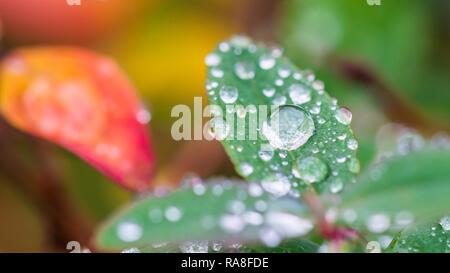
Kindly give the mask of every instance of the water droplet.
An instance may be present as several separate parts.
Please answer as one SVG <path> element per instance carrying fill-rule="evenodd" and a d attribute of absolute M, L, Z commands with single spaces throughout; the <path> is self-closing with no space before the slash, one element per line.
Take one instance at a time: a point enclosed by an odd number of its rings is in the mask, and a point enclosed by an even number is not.
<path fill-rule="evenodd" d="M 254 67 L 252 63 L 244 62 L 239 62 L 235 64 L 235 72 L 238 77 L 243 80 L 246 80 L 253 79 L 255 75 L 255 71 Z"/>
<path fill-rule="evenodd" d="M 294 104 L 303 104 L 310 101 L 311 99 L 311 91 L 308 89 L 302 84 L 292 84 L 289 88 L 289 95 Z"/>
<path fill-rule="evenodd" d="M 121 253 L 140 253 L 140 250 L 138 248 L 132 247 L 133 248 L 128 248 L 121 251 Z"/>
<path fill-rule="evenodd" d="M 449 231 L 450 229 L 450 217 L 448 216 L 446 216 L 440 219 L 440 224 L 445 231 Z"/>
<path fill-rule="evenodd" d="M 254 211 L 246 211 L 242 216 L 242 217 L 247 224 L 255 226 L 258 226 L 262 224 L 264 220 L 263 216 L 259 213 Z"/>
<path fill-rule="evenodd" d="M 376 233 L 381 233 L 385 231 L 389 228 L 390 224 L 390 219 L 387 215 L 382 213 L 378 213 L 370 216 L 366 223 L 366 225 L 369 231 Z"/>
<path fill-rule="evenodd" d="M 136 241 L 141 238 L 143 231 L 142 227 L 141 226 L 134 222 L 126 221 L 128 222 L 123 222 L 118 225 L 117 230 L 117 234 L 119 238 L 123 241 L 128 242 L 132 242 Z"/>
<path fill-rule="evenodd" d="M 214 68 L 211 69 L 211 75 L 216 78 L 222 78 L 224 74 L 223 70 L 219 69 L 214 67 Z"/>
<path fill-rule="evenodd" d="M 231 38 L 230 42 L 232 45 L 243 48 L 247 48 L 251 43 L 252 42 L 250 38 L 246 36 L 242 35 L 235 35 Z"/>
<path fill-rule="evenodd" d="M 323 181 L 326 177 L 328 173 L 328 168 L 326 164 L 319 158 L 315 156 L 311 156 L 303 158 L 298 158 L 296 161 L 296 167 L 301 178 L 309 183 L 313 183 Z"/>
<path fill-rule="evenodd" d="M 283 236 L 288 237 L 295 237 L 304 235 L 308 233 L 313 228 L 313 224 L 310 220 L 302 218 L 296 215 L 280 211 L 269 211 L 266 216 L 266 224 L 274 229 Z"/>
<path fill-rule="evenodd" d="M 166 209 L 165 214 L 166 219 L 170 221 L 171 222 L 176 222 L 180 220 L 182 216 L 181 210 L 178 208 L 174 206 L 171 206 Z"/>
<path fill-rule="evenodd" d="M 219 117 L 214 117 L 209 121 L 210 129 L 209 134 L 214 138 L 218 140 L 224 140 L 228 135 L 230 131 L 230 128 L 226 121 Z"/>
<path fill-rule="evenodd" d="M 330 190 L 332 193 L 336 193 L 340 192 L 343 188 L 343 184 L 344 185 L 341 179 L 339 178 L 337 178 L 333 180 L 330 185 Z"/>
<path fill-rule="evenodd" d="M 278 94 L 277 94 L 273 100 L 272 103 L 275 105 L 282 105 L 286 104 L 286 100 L 287 100 L 285 96 Z"/>
<path fill-rule="evenodd" d="M 278 69 L 278 75 L 282 78 L 286 78 L 290 76 L 291 72 L 290 68 L 289 67 L 281 66 Z"/>
<path fill-rule="evenodd" d="M 150 122 L 151 118 L 151 114 L 148 110 L 144 109 L 140 109 L 136 114 L 136 118 L 138 122 L 142 124 L 146 124 Z"/>
<path fill-rule="evenodd" d="M 213 251 L 218 252 L 222 250 L 223 248 L 223 242 L 219 241 L 213 241 L 212 243 L 212 247 Z"/>
<path fill-rule="evenodd" d="M 230 49 L 230 45 L 228 43 L 224 42 L 223 42 L 219 44 L 219 50 L 222 52 L 228 52 Z"/>
<path fill-rule="evenodd" d="M 285 195 L 290 191 L 291 187 L 291 185 L 287 177 L 277 173 L 277 174 L 273 175 L 269 175 L 269 176 L 264 178 L 261 184 L 265 191 L 269 192 L 270 193 L 276 197 L 280 197 Z"/>
<path fill-rule="evenodd" d="M 273 150 L 260 150 L 258 153 L 259 156 L 261 160 L 265 161 L 265 162 L 269 161 L 273 158 L 274 152 Z"/>
<path fill-rule="evenodd" d="M 215 53 L 211 53 L 205 57 L 205 64 L 208 66 L 215 66 L 219 65 L 221 61 L 221 57 L 217 54 Z"/>
<path fill-rule="evenodd" d="M 193 186 L 193 192 L 197 195 L 202 195 L 206 192 L 206 188 L 202 183 L 198 183 Z"/>
<path fill-rule="evenodd" d="M 253 197 L 258 197 L 262 195 L 263 194 L 263 190 L 259 185 L 255 183 L 251 183 L 250 185 L 249 183 L 248 191 L 249 195 Z"/>
<path fill-rule="evenodd" d="M 276 60 L 273 56 L 264 54 L 264 55 L 261 56 L 259 60 L 259 66 L 264 70 L 268 70 L 274 67 L 276 62 Z"/>
<path fill-rule="evenodd" d="M 273 228 L 265 227 L 259 231 L 259 237 L 262 243 L 267 246 L 270 247 L 274 247 L 278 246 L 281 242 L 282 240 L 282 236 L 277 233 Z"/>
<path fill-rule="evenodd" d="M 322 81 L 318 80 L 317 80 L 312 83 L 312 87 L 317 90 L 323 90 L 324 88 L 324 83 Z"/>
<path fill-rule="evenodd" d="M 237 233 L 242 231 L 245 227 L 245 223 L 242 218 L 238 215 L 230 214 L 226 214 L 228 215 L 223 215 L 220 220 L 220 225 L 223 230 L 230 233 Z"/>
<path fill-rule="evenodd" d="M 315 128 L 312 118 L 300 107 L 292 105 L 284 105 L 279 107 L 278 107 L 270 117 L 268 121 L 264 122 L 262 132 L 272 146 L 282 150 L 294 150 L 306 143 L 313 134 Z"/>
<path fill-rule="evenodd" d="M 179 245 L 180 250 L 184 253 L 208 253 L 208 241 L 187 241 Z"/>
<path fill-rule="evenodd" d="M 345 125 L 349 125 L 350 124 L 352 119 L 352 115 L 351 111 L 346 108 L 343 107 L 339 109 L 336 112 L 335 116 L 336 120 Z"/>
<path fill-rule="evenodd" d="M 267 208 L 267 203 L 263 200 L 259 200 L 255 202 L 255 209 L 261 212 L 265 211 Z"/>
<path fill-rule="evenodd" d="M 224 86 L 220 89 L 219 93 L 221 100 L 226 103 L 233 103 L 237 100 L 238 96 L 238 90 L 236 87 L 230 86 Z"/>
<path fill-rule="evenodd" d="M 272 97 L 275 93 L 276 89 L 275 91 L 275 88 L 268 86 L 266 87 L 264 87 L 262 91 L 264 95 L 264 96 L 268 97 Z"/>
<path fill-rule="evenodd" d="M 354 173 L 358 173 L 360 170 L 360 163 L 358 159 L 354 157 L 350 158 L 347 164 L 348 164 L 348 168 L 350 172 Z"/>
<path fill-rule="evenodd" d="M 352 138 L 348 139 L 347 143 L 347 147 L 352 150 L 356 150 L 358 147 L 358 141 L 356 139 Z"/>
<path fill-rule="evenodd" d="M 253 173 L 254 168 L 253 167 L 252 165 L 246 162 L 242 162 L 244 163 L 241 163 L 239 167 L 240 167 L 241 172 L 244 176 L 248 176 Z"/>
<path fill-rule="evenodd" d="M 242 201 L 238 200 L 232 200 L 228 202 L 227 207 L 230 212 L 234 214 L 242 214 L 245 210 L 246 206 L 245 205 Z"/>

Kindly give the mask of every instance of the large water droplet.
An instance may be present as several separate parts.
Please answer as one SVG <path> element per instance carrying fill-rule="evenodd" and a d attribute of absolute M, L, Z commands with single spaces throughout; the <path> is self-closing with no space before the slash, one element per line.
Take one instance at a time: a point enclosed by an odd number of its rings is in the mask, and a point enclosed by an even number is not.
<path fill-rule="evenodd" d="M 350 124 L 352 119 L 352 115 L 351 111 L 346 108 L 342 107 L 336 111 L 335 118 L 341 123 L 345 125 L 349 125 Z"/>
<path fill-rule="evenodd" d="M 255 75 L 255 69 L 252 63 L 244 62 L 239 62 L 235 64 L 235 72 L 238 77 L 243 80 L 246 80 L 253 79 Z"/>
<path fill-rule="evenodd" d="M 182 217 L 182 213 L 180 209 L 174 206 L 171 206 L 166 209 L 165 214 L 166 219 L 170 221 L 171 222 L 175 222 L 179 221 Z"/>
<path fill-rule="evenodd" d="M 292 84 L 289 88 L 289 95 L 294 104 L 303 104 L 310 101 L 311 99 L 311 91 L 301 84 Z"/>
<path fill-rule="evenodd" d="M 292 105 L 284 105 L 277 108 L 267 121 L 263 123 L 263 128 L 262 132 L 269 142 L 271 146 L 283 150 L 294 150 L 306 143 L 313 134 L 315 128 L 314 123 L 309 114 L 300 107 Z"/>
<path fill-rule="evenodd" d="M 224 86 L 220 88 L 219 95 L 222 101 L 226 103 L 233 103 L 237 100 L 238 96 L 238 90 L 236 87 L 232 86 Z"/>
<path fill-rule="evenodd" d="M 328 168 L 326 164 L 319 158 L 315 156 L 311 156 L 303 158 L 298 158 L 296 162 L 297 164 L 297 169 L 299 174 L 301 178 L 307 182 L 311 183 L 323 181 L 326 177 L 328 173 Z"/>

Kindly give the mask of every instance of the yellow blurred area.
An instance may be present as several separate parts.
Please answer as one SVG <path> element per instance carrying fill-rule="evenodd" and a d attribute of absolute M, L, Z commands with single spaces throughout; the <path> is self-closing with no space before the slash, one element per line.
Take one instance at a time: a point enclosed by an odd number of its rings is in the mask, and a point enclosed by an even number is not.
<path fill-rule="evenodd" d="M 116 43 L 107 50 L 115 58 L 129 75 L 141 93 L 152 106 L 153 117 L 158 120 L 170 118 L 170 107 L 178 103 L 192 104 L 193 96 L 204 96 L 205 92 L 204 85 L 206 70 L 204 62 L 205 57 L 219 41 L 231 35 L 234 31 L 225 14 L 218 14 L 219 6 L 223 5 L 223 1 L 213 1 L 219 4 L 215 9 L 210 6 L 201 8 L 189 5 L 176 5 L 165 3 L 157 5 L 134 25 L 130 26 L 124 37 L 119 37 Z"/>

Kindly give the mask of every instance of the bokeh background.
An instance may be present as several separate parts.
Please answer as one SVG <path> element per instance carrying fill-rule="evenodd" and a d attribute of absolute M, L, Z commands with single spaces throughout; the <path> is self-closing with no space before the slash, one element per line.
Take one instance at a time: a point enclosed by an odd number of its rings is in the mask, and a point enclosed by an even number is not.
<path fill-rule="evenodd" d="M 359 157 L 364 168 L 375 155 L 375 136 L 381 126 L 389 122 L 397 122 L 413 127 L 426 136 L 442 131 L 450 131 L 450 2 L 446 0 L 381 0 L 379 5 L 369 5 L 366 0 L 103 0 L 80 0 L 81 5 L 69 5 L 67 0 L 0 0 L 1 48 L 2 55 L 16 48 L 40 45 L 70 45 L 83 47 L 113 57 L 133 81 L 145 105 L 151 110 L 152 118 L 149 126 L 158 162 L 155 184 L 174 187 L 186 172 L 194 171 L 203 176 L 219 175 L 236 176 L 219 143 L 187 142 L 174 142 L 170 135 L 170 128 L 175 119 L 170 116 L 171 108 L 178 104 L 193 105 L 193 96 L 203 96 L 206 104 L 204 85 L 206 70 L 203 59 L 217 43 L 235 33 L 244 33 L 258 40 L 283 45 L 286 55 L 302 68 L 310 68 L 325 82 L 327 91 L 353 112 L 353 127 L 360 144 Z M 87 244 L 90 232 L 102 220 L 134 197 L 131 193 L 113 183 L 77 157 L 54 145 L 18 132 L 2 120 L 0 124 L 0 252 L 21 252 L 64 251 L 67 240 L 79 240 Z M 55 187 L 46 188 L 49 182 Z"/>

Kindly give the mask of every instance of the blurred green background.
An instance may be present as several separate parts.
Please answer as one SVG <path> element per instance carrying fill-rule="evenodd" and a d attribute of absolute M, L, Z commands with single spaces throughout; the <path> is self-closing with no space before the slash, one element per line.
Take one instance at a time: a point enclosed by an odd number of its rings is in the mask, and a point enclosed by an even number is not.
<path fill-rule="evenodd" d="M 390 121 L 405 122 L 414 125 L 415 120 L 408 120 L 409 112 L 399 117 L 389 112 L 388 106 L 382 104 L 370 86 L 343 76 L 339 69 L 341 62 L 355 62 L 369 68 L 397 99 L 408 104 L 414 112 L 426 121 L 416 127 L 426 134 L 430 132 L 427 124 L 444 131 L 450 129 L 450 19 L 450 2 L 446 0 L 381 0 L 381 5 L 370 5 L 364 0 L 151 0 L 128 1 L 114 0 L 95 1 L 81 0 L 81 6 L 70 6 L 64 1 L 0 0 L 0 21 L 2 25 L 1 49 L 3 54 L 17 47 L 47 44 L 82 46 L 113 57 L 123 68 L 135 84 L 144 102 L 152 112 L 151 129 L 159 170 L 164 170 L 186 143 L 173 141 L 170 135 L 170 128 L 175 119 L 170 117 L 172 106 L 179 104 L 193 105 L 193 96 L 205 96 L 204 85 L 206 70 L 203 59 L 217 43 L 235 33 L 244 33 L 262 41 L 279 43 L 284 47 L 286 55 L 300 67 L 312 69 L 325 84 L 327 92 L 353 111 L 353 127 L 360 144 L 359 155 L 364 168 L 375 154 L 374 138 L 380 126 Z M 133 197 L 130 193 L 114 184 L 85 163 L 68 152 L 46 143 L 45 147 L 49 152 L 69 200 L 92 227 Z M 48 225 L 42 212 L 27 192 L 22 190 L 2 164 L 0 171 L 0 252 L 30 252 L 55 250 L 47 241 Z M 39 159 L 30 150 L 27 144 L 31 138 L 16 132 L 8 133 L 17 156 L 23 158 L 34 172 L 40 172 Z M 210 174 L 235 175 L 229 162 L 224 160 Z"/>

